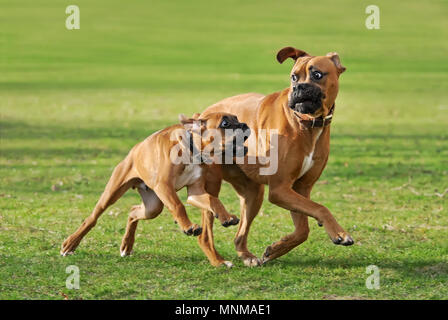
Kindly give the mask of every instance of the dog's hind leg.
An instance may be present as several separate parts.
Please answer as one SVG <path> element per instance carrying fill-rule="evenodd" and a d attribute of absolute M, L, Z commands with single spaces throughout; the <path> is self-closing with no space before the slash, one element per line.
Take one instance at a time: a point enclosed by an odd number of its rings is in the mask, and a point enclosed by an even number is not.
<path fill-rule="evenodd" d="M 132 166 L 131 160 L 127 158 L 117 165 L 114 170 L 105 188 L 105 189 L 90 216 L 86 218 L 79 228 L 63 242 L 60 253 L 64 256 L 73 253 L 82 239 L 95 225 L 99 217 L 107 208 L 118 200 L 135 182 L 134 178 L 131 174 Z"/>
<path fill-rule="evenodd" d="M 291 216 L 294 222 L 295 230 L 291 233 L 287 235 L 280 240 L 274 243 L 267 247 L 262 257 L 262 263 L 272 260 L 281 256 L 285 254 L 302 243 L 307 240 L 309 232 L 308 216 L 295 212 L 291 212 Z"/>
<path fill-rule="evenodd" d="M 272 260 L 285 254 L 291 250 L 307 240 L 309 233 L 309 229 L 308 216 L 297 212 L 292 211 L 290 212 L 295 228 L 295 230 L 291 233 L 287 235 L 280 240 L 274 243 L 267 247 L 262 257 L 262 263 Z M 312 184 L 304 184 L 299 180 L 294 183 L 293 188 L 296 192 L 308 199 L 310 199 L 310 196 L 312 188 Z"/>
<path fill-rule="evenodd" d="M 129 215 L 126 230 L 122 240 L 122 243 L 120 247 L 120 253 L 122 257 L 130 255 L 132 251 L 135 239 L 135 233 L 137 226 L 139 220 L 153 219 L 157 217 L 162 211 L 164 206 L 163 204 L 153 190 L 149 189 L 144 183 L 140 183 L 138 187 L 138 192 L 140 193 L 143 203 L 139 205 L 132 207 L 131 211 Z"/>

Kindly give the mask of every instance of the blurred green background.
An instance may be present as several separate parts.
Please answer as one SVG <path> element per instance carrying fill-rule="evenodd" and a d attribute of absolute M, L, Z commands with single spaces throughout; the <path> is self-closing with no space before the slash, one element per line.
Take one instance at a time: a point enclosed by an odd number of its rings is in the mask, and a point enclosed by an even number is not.
<path fill-rule="evenodd" d="M 448 1 L 289 1 L 112 1 L 0 0 L 0 179 L 0 299 L 118 298 L 175 299 L 376 299 L 447 299 L 447 241 L 448 136 Z M 57 255 L 63 239 L 76 229 L 93 207 L 114 167 L 135 143 L 161 128 L 176 122 L 178 113 L 192 114 L 227 96 L 253 91 L 267 94 L 289 86 L 290 60 L 281 65 L 275 61 L 276 51 L 285 46 L 294 46 L 317 56 L 336 50 L 348 70 L 342 75 L 332 130 L 331 155 L 326 169 L 311 197 L 330 208 L 342 226 L 354 236 L 357 245 L 347 248 L 332 245 L 323 230 L 310 220 L 311 233 L 308 241 L 285 256 L 262 267 L 249 270 L 237 259 L 232 240 L 236 228 L 214 227 L 218 251 L 237 265 L 231 270 L 211 268 L 193 238 L 187 238 L 174 225 L 168 211 L 155 220 L 140 222 L 134 256 L 122 260 L 118 253 L 129 207 L 140 200 L 132 191 L 107 212 L 81 244 L 74 256 L 62 258 Z M 265 201 L 261 215 L 254 221 L 248 249 L 260 256 L 266 246 L 294 229 L 289 214 Z M 81 268 L 81 290 L 70 290 L 65 287 L 65 267 L 73 263 Z M 381 269 L 381 290 L 369 290 L 365 287 L 366 267 L 373 263 Z M 81 18 L 81 30 L 65 29 L 65 7 L 78 4 Z M 380 7 L 380 30 L 367 30 L 365 8 L 372 3 Z M 221 199 L 230 211 L 239 212 L 239 202 L 233 190 L 224 184 Z M 200 212 L 188 206 L 193 221 L 200 222 Z"/>

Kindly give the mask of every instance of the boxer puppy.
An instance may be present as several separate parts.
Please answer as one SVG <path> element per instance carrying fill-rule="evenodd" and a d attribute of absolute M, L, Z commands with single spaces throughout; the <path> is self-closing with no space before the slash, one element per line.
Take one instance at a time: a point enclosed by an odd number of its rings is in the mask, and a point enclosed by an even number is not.
<path fill-rule="evenodd" d="M 174 220 L 185 234 L 197 236 L 201 234 L 202 228 L 198 225 L 191 222 L 186 213 L 185 208 L 175 192 L 187 186 L 188 196 L 187 203 L 211 212 L 216 216 L 224 227 L 238 224 L 239 220 L 235 215 L 230 215 L 219 200 L 206 192 L 205 178 L 208 166 L 213 163 L 224 154 L 244 156 L 247 151 L 243 144 L 249 134 L 248 128 L 245 123 L 240 123 L 235 115 L 219 112 L 195 119 L 190 119 L 180 116 L 181 124 L 171 126 L 153 134 L 140 143 L 133 147 L 125 159 L 116 166 L 103 193 L 90 216 L 86 219 L 78 229 L 63 242 L 61 252 L 63 256 L 73 253 L 82 239 L 95 225 L 99 217 L 108 207 L 114 203 L 130 188 L 136 188 L 141 196 L 143 203 L 133 207 L 129 215 L 126 231 L 122 241 L 120 250 L 122 257 L 131 254 L 134 242 L 138 220 L 155 219 L 160 213 L 165 205 L 172 214 Z M 229 266 L 224 260 L 214 261 L 216 265 L 224 263 Z"/>

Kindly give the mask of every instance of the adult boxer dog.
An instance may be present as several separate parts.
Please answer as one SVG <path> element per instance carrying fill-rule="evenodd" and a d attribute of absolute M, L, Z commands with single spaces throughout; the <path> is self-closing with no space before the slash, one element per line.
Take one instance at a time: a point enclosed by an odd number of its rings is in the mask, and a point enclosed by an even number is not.
<path fill-rule="evenodd" d="M 125 159 L 116 166 L 103 193 L 91 214 L 74 233 L 63 242 L 61 252 L 63 256 L 73 253 L 82 239 L 95 225 L 99 217 L 108 207 L 114 203 L 130 188 L 137 188 L 141 196 L 143 204 L 133 207 L 129 215 L 126 231 L 120 248 L 121 256 L 130 255 L 133 247 L 138 220 L 152 219 L 157 218 L 165 205 L 171 212 L 173 217 L 185 234 L 198 236 L 203 229 L 189 220 L 185 208 L 175 192 L 186 186 L 188 194 L 187 203 L 213 213 L 225 227 L 238 224 L 239 220 L 235 215 L 230 215 L 219 200 L 205 191 L 207 169 L 210 164 L 222 159 L 223 154 L 231 154 L 234 160 L 237 155 L 245 156 L 246 149 L 243 144 L 249 133 L 247 125 L 239 122 L 235 115 L 219 112 L 209 114 L 198 119 L 187 119 L 181 115 L 181 124 L 175 125 L 154 133 L 142 142 L 133 147 Z M 210 261 L 215 265 L 225 264 L 231 266 L 230 262 L 220 259 Z M 210 248 L 203 247 L 204 252 L 209 255 Z M 208 186 L 212 191 L 214 186 Z"/>
<path fill-rule="evenodd" d="M 234 166 L 222 166 L 222 176 L 218 175 L 220 168 L 215 168 L 216 173 L 210 177 L 215 185 L 219 185 L 221 177 L 232 184 L 240 197 L 241 211 L 241 222 L 234 240 L 237 253 L 247 266 L 256 266 L 283 255 L 306 240 L 309 232 L 308 217 L 314 217 L 326 231 L 335 244 L 352 245 L 354 240 L 337 222 L 330 211 L 326 207 L 310 200 L 310 194 L 313 186 L 320 176 L 327 162 L 330 142 L 330 126 L 335 108 L 335 100 L 337 96 L 339 77 L 345 70 L 337 53 L 329 53 L 324 56 L 312 56 L 301 50 L 291 47 L 285 47 L 278 52 L 277 59 L 281 64 L 289 57 L 295 61 L 290 75 L 291 83 L 287 89 L 264 96 L 260 94 L 250 93 L 227 98 L 207 108 L 200 116 L 206 116 L 213 112 L 228 112 L 236 115 L 240 121 L 247 123 L 252 132 L 251 138 L 258 139 L 262 129 L 277 135 L 278 170 L 270 175 L 261 175 L 259 169 L 264 166 L 258 162 L 254 164 L 245 163 Z M 251 223 L 259 211 L 263 200 L 264 185 L 269 185 L 269 201 L 285 209 L 289 210 L 296 230 L 268 247 L 260 260 L 247 249 L 247 239 Z M 207 224 L 203 225 L 204 231 L 198 239 L 213 249 L 213 242 L 209 235 L 214 216 L 206 212 Z M 249 148 L 248 156 L 258 158 L 268 156 L 269 147 L 265 153 Z M 211 179 L 207 184 L 213 184 Z"/>

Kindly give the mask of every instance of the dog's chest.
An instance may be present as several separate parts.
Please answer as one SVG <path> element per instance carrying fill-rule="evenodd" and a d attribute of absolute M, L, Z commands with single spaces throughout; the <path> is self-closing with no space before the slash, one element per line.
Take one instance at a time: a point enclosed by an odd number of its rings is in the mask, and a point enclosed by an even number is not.
<path fill-rule="evenodd" d="M 196 181 L 201 177 L 202 173 L 202 169 L 200 165 L 196 164 L 190 164 L 186 165 L 182 173 L 177 177 L 175 185 L 176 190 L 179 190 L 184 187 L 188 185 L 190 185 Z"/>
<path fill-rule="evenodd" d="M 314 152 L 311 152 L 309 155 L 305 156 L 303 161 L 301 170 L 298 178 L 300 178 L 309 171 L 312 167 L 314 163 L 313 158 Z"/>
<path fill-rule="evenodd" d="M 311 151 L 307 156 L 306 154 L 303 160 L 301 170 L 299 174 L 298 179 L 299 179 L 304 175 L 313 167 L 314 163 L 313 159 L 315 148 L 315 146 L 322 132 L 322 128 L 316 135 L 313 142 L 313 146 Z"/>

